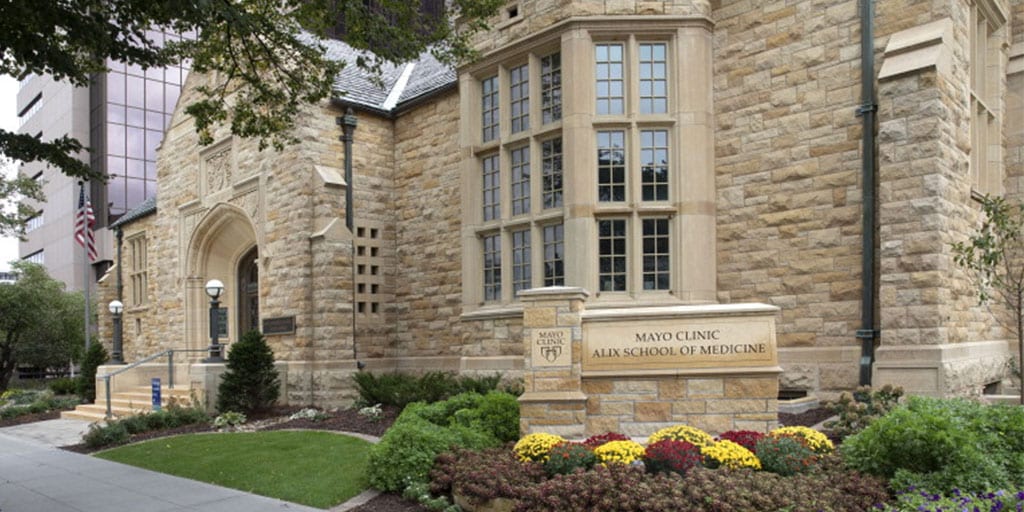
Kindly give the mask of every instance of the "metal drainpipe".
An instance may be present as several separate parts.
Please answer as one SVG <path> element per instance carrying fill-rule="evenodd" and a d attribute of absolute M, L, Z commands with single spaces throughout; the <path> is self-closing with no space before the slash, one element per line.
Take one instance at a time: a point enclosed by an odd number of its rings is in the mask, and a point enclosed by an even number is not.
<path fill-rule="evenodd" d="M 119 225 L 116 229 L 117 252 L 117 256 L 116 290 L 117 300 L 123 302 L 123 288 L 122 273 L 123 263 L 122 258 L 123 236 L 123 230 Z"/>
<path fill-rule="evenodd" d="M 875 98 L 874 75 L 874 0 L 861 0 L 860 5 L 861 29 L 861 82 L 862 88 L 861 103 L 856 112 L 863 120 L 862 177 L 862 272 L 861 297 L 861 328 L 856 331 L 856 338 L 861 341 L 861 350 L 859 380 L 859 385 L 872 385 L 872 365 L 874 361 L 874 346 L 878 333 L 874 326 L 875 294 L 874 271 L 875 249 L 875 213 L 876 205 L 875 190 L 876 186 L 875 143 L 875 125 L 878 106 Z"/>
<path fill-rule="evenodd" d="M 357 118 L 350 106 L 346 110 L 345 115 L 336 119 L 337 124 L 341 126 L 343 133 L 340 138 L 344 145 L 344 176 L 346 187 L 346 225 L 352 236 L 352 317 L 352 348 L 353 358 L 356 362 L 357 368 L 361 370 L 364 366 L 357 356 L 356 335 L 356 266 L 355 262 L 356 248 L 353 203 L 353 180 L 352 145 L 357 124 Z"/>

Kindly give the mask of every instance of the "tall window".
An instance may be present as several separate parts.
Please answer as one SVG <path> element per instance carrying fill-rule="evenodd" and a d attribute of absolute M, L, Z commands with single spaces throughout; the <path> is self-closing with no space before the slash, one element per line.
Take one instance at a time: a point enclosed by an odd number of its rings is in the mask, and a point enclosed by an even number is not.
<path fill-rule="evenodd" d="M 146 238 L 143 236 L 138 236 L 128 240 L 130 255 L 130 265 L 129 272 L 131 287 L 131 305 L 138 306 L 145 304 L 146 301 L 148 281 L 147 276 L 147 253 Z"/>
<path fill-rule="evenodd" d="M 530 212 L 530 150 L 529 146 L 525 146 L 510 151 L 511 171 L 511 199 L 512 215 L 522 215 Z"/>
<path fill-rule="evenodd" d="M 669 220 L 663 219 L 643 219 L 642 223 L 643 231 L 643 269 L 642 273 L 644 290 L 668 290 L 670 286 L 670 253 Z"/>
<path fill-rule="evenodd" d="M 596 44 L 595 49 L 596 105 L 596 114 L 601 115 L 624 114 L 624 79 L 623 46 L 620 42 L 611 44 Z"/>
<path fill-rule="evenodd" d="M 620 202 L 626 200 L 626 176 L 625 131 L 601 131 L 597 133 L 598 191 L 598 201 L 603 202 Z"/>
<path fill-rule="evenodd" d="M 530 242 L 531 234 L 529 229 L 514 231 L 511 233 L 512 245 L 512 276 L 513 294 L 525 289 L 531 288 L 531 246 Z"/>
<path fill-rule="evenodd" d="M 1001 37 L 997 34 L 999 30 L 986 15 L 979 2 L 972 2 L 971 11 L 970 57 L 971 113 L 971 129 L 972 147 L 970 157 L 972 188 L 979 193 L 998 195 L 1003 193 L 1002 153 L 999 105 L 1000 90 L 1002 86 L 1002 76 L 1000 51 Z"/>
<path fill-rule="evenodd" d="M 563 245 L 564 233 L 563 224 L 556 224 L 544 226 L 543 231 L 544 263 L 544 278 L 543 282 L 544 286 L 561 286 L 565 284 L 564 279 L 564 249 Z"/>
<path fill-rule="evenodd" d="M 641 130 L 640 135 L 640 156 L 642 201 L 663 201 L 668 200 L 669 181 L 668 152 L 668 130 Z"/>
<path fill-rule="evenodd" d="M 598 220 L 599 273 L 599 291 L 625 291 L 627 287 L 627 244 L 626 223 L 624 219 Z"/>
<path fill-rule="evenodd" d="M 498 80 L 497 76 L 492 76 L 481 81 L 482 95 L 482 102 L 481 106 L 482 116 L 482 139 L 484 143 L 495 139 L 499 136 L 499 117 Z"/>
<path fill-rule="evenodd" d="M 510 85 L 509 89 L 510 95 L 510 127 L 511 133 L 517 133 L 529 128 L 529 68 L 527 64 L 510 69 Z"/>
<path fill-rule="evenodd" d="M 563 179 L 562 158 L 562 138 L 544 140 L 541 145 L 543 175 L 542 180 L 543 208 L 554 208 L 562 206 Z"/>
<path fill-rule="evenodd" d="M 499 233 L 483 237 L 483 273 L 484 301 L 497 301 L 501 300 L 501 241 Z"/>
<path fill-rule="evenodd" d="M 541 71 L 540 75 L 541 83 L 541 103 L 542 123 L 549 123 L 561 119 L 561 78 L 560 53 L 555 53 L 541 58 Z"/>
<path fill-rule="evenodd" d="M 498 155 L 492 155 L 484 158 L 482 162 L 483 170 L 482 174 L 483 178 L 483 187 L 482 191 L 483 195 L 483 221 L 498 220 L 501 216 L 500 193 L 500 168 Z"/>
<path fill-rule="evenodd" d="M 639 47 L 639 108 L 641 114 L 655 114 L 667 112 L 667 80 L 666 43 L 641 43 Z"/>

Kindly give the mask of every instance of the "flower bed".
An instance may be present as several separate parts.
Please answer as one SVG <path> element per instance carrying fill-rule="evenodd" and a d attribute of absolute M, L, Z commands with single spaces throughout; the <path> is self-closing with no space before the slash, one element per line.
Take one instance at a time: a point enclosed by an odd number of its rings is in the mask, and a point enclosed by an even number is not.
<path fill-rule="evenodd" d="M 831 454 L 832 446 L 826 437 L 810 429 L 779 428 L 765 435 L 751 432 L 728 432 L 716 439 L 695 427 L 679 425 L 651 434 L 646 447 L 620 434 L 608 433 L 593 437 L 581 443 L 571 443 L 551 434 L 537 433 L 522 438 L 513 449 L 459 450 L 439 456 L 431 473 L 431 493 L 437 496 L 457 496 L 459 504 L 466 510 L 487 511 L 495 502 L 518 511 L 632 510 L 645 511 L 808 510 L 861 511 L 885 505 L 889 498 L 882 480 L 847 470 L 839 459 Z"/>

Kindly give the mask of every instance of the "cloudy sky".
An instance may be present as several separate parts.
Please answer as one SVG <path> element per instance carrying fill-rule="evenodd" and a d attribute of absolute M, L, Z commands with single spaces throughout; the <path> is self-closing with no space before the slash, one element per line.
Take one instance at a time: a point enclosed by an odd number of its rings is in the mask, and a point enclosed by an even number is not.
<path fill-rule="evenodd" d="M 0 127 L 9 130 L 17 129 L 16 100 L 18 85 L 14 78 L 0 75 Z M 16 239 L 10 238 L 0 238 L 0 271 L 9 270 L 9 262 L 18 258 L 18 244 Z M 14 166 L 0 170 L 7 175 L 17 172 Z"/>

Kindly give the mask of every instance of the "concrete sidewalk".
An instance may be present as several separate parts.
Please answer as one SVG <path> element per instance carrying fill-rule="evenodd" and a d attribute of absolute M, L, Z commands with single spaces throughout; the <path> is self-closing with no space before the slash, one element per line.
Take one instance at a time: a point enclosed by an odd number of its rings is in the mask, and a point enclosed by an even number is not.
<path fill-rule="evenodd" d="M 0 429 L 0 512 L 182 512 L 186 511 L 225 512 L 296 511 L 314 512 L 318 509 L 246 493 L 61 450 L 55 447 L 80 442 L 81 434 L 88 429 L 88 422 L 74 420 L 53 420 Z"/>

